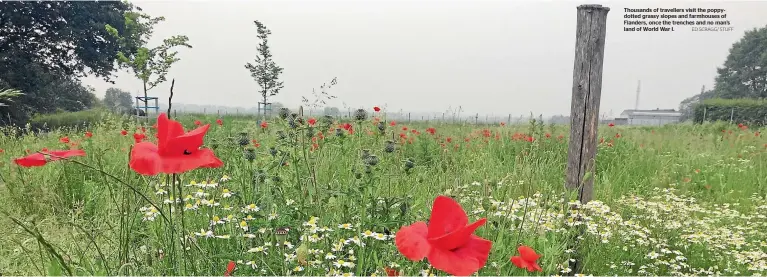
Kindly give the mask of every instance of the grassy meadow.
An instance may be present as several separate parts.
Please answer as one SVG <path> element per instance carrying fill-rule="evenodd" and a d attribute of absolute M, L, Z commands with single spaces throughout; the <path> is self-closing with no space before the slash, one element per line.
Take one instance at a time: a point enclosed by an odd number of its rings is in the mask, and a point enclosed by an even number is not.
<path fill-rule="evenodd" d="M 204 142 L 224 163 L 224 167 L 199 169 L 174 176 L 141 176 L 128 167 L 129 153 L 137 138 L 156 140 L 150 123 L 142 125 L 111 114 L 85 128 L 59 129 L 40 135 L 23 135 L 20 129 L 8 129 L 0 139 L 0 274 L 11 275 L 225 275 L 229 261 L 237 263 L 233 275 L 393 275 L 447 275 L 422 262 L 411 262 L 399 253 L 392 239 L 399 227 L 428 219 L 434 197 L 445 194 L 460 202 L 471 220 L 489 219 L 475 234 L 493 242 L 489 259 L 478 275 L 568 275 L 568 262 L 577 259 L 586 275 L 767 275 L 767 140 L 756 129 L 723 123 L 685 124 L 654 127 L 600 126 L 594 199 L 574 213 L 569 210 L 577 197 L 563 188 L 569 135 L 568 126 L 542 124 L 536 120 L 524 125 L 463 125 L 435 122 L 392 122 L 372 110 L 364 121 L 318 119 L 314 127 L 271 118 L 265 128 L 252 119 L 241 117 L 219 117 L 183 114 L 176 119 L 192 130 L 196 121 L 211 125 Z M 32 168 L 19 167 L 12 160 L 41 150 L 84 149 L 87 155 Z M 541 272 L 528 272 L 510 263 L 519 245 L 530 246 L 540 255 Z"/>

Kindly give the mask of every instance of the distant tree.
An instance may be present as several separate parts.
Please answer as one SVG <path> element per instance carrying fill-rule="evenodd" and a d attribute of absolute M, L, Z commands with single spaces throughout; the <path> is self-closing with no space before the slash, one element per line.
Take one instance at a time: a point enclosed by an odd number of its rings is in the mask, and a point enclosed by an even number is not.
<path fill-rule="evenodd" d="M 758 29 L 754 29 L 746 32 L 742 39 L 734 43 L 726 60 L 723 66 L 717 69 L 718 73 L 714 90 L 717 95 L 722 98 L 767 98 L 767 26 Z"/>
<path fill-rule="evenodd" d="M 340 114 L 340 110 L 336 107 L 325 107 L 324 110 L 324 115 L 335 116 L 341 115 Z"/>
<path fill-rule="evenodd" d="M 263 103 L 267 103 L 268 97 L 277 95 L 283 87 L 283 82 L 279 80 L 279 75 L 282 73 L 283 69 L 276 64 L 272 58 L 272 54 L 268 45 L 268 36 L 272 33 L 265 25 L 258 21 L 254 21 L 257 28 L 257 38 L 261 41 L 258 46 L 257 53 L 254 63 L 246 63 L 245 68 L 249 70 L 253 79 L 257 82 L 261 89 L 260 93 L 262 97 Z M 266 116 L 267 112 L 265 108 L 262 113 Z M 277 109 L 272 105 L 273 110 Z"/>
<path fill-rule="evenodd" d="M 117 88 L 107 88 L 103 101 L 106 108 L 116 112 L 125 112 L 130 111 L 133 107 L 133 99 L 132 95 L 128 92 Z"/>
<path fill-rule="evenodd" d="M 135 77 L 142 81 L 143 85 L 143 93 L 144 97 L 148 97 L 148 91 L 167 80 L 166 75 L 173 64 L 181 59 L 177 57 L 178 51 L 172 50 L 177 47 L 193 48 L 188 42 L 188 37 L 183 35 L 177 35 L 163 40 L 162 44 L 154 47 L 147 47 L 148 42 L 153 34 L 154 26 L 165 19 L 164 17 L 152 17 L 138 10 L 136 11 L 129 11 L 124 14 L 124 19 L 126 27 L 122 33 L 116 28 L 110 25 L 106 25 L 106 29 L 114 38 L 118 38 L 119 43 L 126 49 L 136 45 L 136 51 L 128 53 L 120 51 L 116 55 L 118 63 L 121 68 L 127 69 L 133 73 Z"/>
<path fill-rule="evenodd" d="M 115 38 L 110 38 L 104 27 L 107 23 L 122 32 L 126 26 L 123 14 L 133 8 L 129 3 L 118 1 L 80 2 L 66 1 L 5 1 L 0 6 L 0 65 L 8 65 L 5 60 L 12 58 L 25 60 L 39 64 L 43 71 L 64 75 L 85 76 L 89 73 L 108 78 L 115 68 L 114 60 L 118 51 L 130 52 L 130 49 L 122 49 Z"/>

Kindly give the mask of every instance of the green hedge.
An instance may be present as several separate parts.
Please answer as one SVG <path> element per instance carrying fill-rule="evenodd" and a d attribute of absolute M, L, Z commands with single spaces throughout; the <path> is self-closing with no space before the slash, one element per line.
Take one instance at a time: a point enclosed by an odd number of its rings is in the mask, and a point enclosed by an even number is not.
<path fill-rule="evenodd" d="M 707 99 L 695 105 L 693 118 L 695 123 L 701 123 L 705 121 L 724 121 L 728 122 L 732 121 L 733 124 L 744 124 L 752 126 L 762 126 L 767 125 L 767 101 L 755 99 Z"/>
<path fill-rule="evenodd" d="M 92 109 L 75 112 L 62 112 L 50 114 L 37 114 L 32 117 L 29 122 L 33 130 L 45 130 L 47 131 L 62 128 L 73 128 L 89 126 L 91 124 L 102 121 L 109 112 L 102 109 Z"/>

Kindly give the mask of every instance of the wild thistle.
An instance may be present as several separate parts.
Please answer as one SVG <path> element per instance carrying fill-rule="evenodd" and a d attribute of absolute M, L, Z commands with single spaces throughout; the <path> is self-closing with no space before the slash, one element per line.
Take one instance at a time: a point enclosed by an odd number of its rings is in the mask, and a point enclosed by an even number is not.
<path fill-rule="evenodd" d="M 381 132 L 379 133 L 384 134 L 386 128 L 386 124 L 383 122 L 378 122 L 377 127 L 377 129 Z"/>
<path fill-rule="evenodd" d="M 375 155 L 371 154 L 366 158 L 365 159 L 365 163 L 370 166 L 374 166 L 378 164 L 379 162 L 379 158 Z"/>
<path fill-rule="evenodd" d="M 368 149 L 363 149 L 362 151 L 361 158 L 363 161 L 367 159 L 370 155 L 370 150 Z"/>
<path fill-rule="evenodd" d="M 285 132 L 282 130 L 278 130 L 277 133 L 278 139 L 283 140 L 287 138 Z"/>
<path fill-rule="evenodd" d="M 342 129 L 340 128 L 336 128 L 335 132 L 336 136 L 341 137 L 345 136 L 344 135 L 344 133 Z"/>
<path fill-rule="evenodd" d="M 329 129 L 331 125 L 332 125 L 334 120 L 333 116 L 329 115 L 324 115 L 322 119 L 322 123 L 324 124 L 324 129 Z"/>
<path fill-rule="evenodd" d="M 354 116 L 355 120 L 359 121 L 363 121 L 367 119 L 367 111 L 364 109 L 358 109 L 354 112 Z"/>
<path fill-rule="evenodd" d="M 275 148 L 277 147 L 272 146 L 271 148 L 270 146 L 269 152 L 271 156 L 272 154 L 272 157 L 275 157 L 278 152 L 279 151 Z"/>
<path fill-rule="evenodd" d="M 311 127 L 311 126 L 306 129 L 306 137 L 309 138 L 313 137 L 315 133 L 314 127 Z"/>
<path fill-rule="evenodd" d="M 408 158 L 404 163 L 405 171 L 408 172 L 413 168 L 414 168 L 414 161 L 410 158 Z"/>
<path fill-rule="evenodd" d="M 385 152 L 390 153 L 394 152 L 394 151 L 396 147 L 395 142 L 390 140 L 387 140 L 385 145 L 384 150 Z"/>
<path fill-rule="evenodd" d="M 290 110 L 287 108 L 280 108 L 278 112 L 278 116 L 282 119 L 284 120 L 285 119 L 290 115 Z"/>
<path fill-rule="evenodd" d="M 246 132 L 242 132 L 238 135 L 240 135 L 240 137 L 238 141 L 238 144 L 241 146 L 245 146 L 249 144 L 250 142 L 250 138 L 249 140 L 248 133 Z"/>
<path fill-rule="evenodd" d="M 245 159 L 250 162 L 252 162 L 255 160 L 256 156 L 256 154 L 255 149 L 251 148 L 249 148 L 245 150 L 244 155 Z"/>

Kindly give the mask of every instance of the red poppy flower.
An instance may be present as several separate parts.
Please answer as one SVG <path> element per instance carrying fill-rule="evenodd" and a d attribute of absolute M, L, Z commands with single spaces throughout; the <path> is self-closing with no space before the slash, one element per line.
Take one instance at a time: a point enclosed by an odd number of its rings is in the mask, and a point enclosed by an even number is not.
<path fill-rule="evenodd" d="M 526 269 L 530 272 L 538 271 L 542 271 L 542 268 L 537 264 L 537 260 L 541 257 L 531 248 L 523 245 L 518 247 L 518 252 L 519 250 L 520 255 L 511 257 L 511 262 L 516 266 L 522 269 Z"/>
<path fill-rule="evenodd" d="M 444 196 L 438 196 L 434 201 L 428 226 L 426 222 L 417 222 L 411 225 L 402 227 L 396 234 L 395 243 L 399 251 L 407 258 L 414 261 L 419 261 L 426 257 L 433 267 L 452 275 L 461 276 L 469 276 L 476 272 L 486 264 L 492 244 L 493 243 L 473 234 L 475 230 L 486 222 L 485 217 L 471 224 L 468 224 L 468 217 L 460 205 L 454 199 Z"/>
<path fill-rule="evenodd" d="M 377 106 L 374 106 L 373 108 L 375 112 L 380 112 L 381 109 Z"/>
<path fill-rule="evenodd" d="M 210 126 L 209 124 L 197 128 L 189 132 L 185 133 L 181 123 L 169 119 L 165 113 L 161 113 L 157 119 L 158 125 L 158 144 L 146 141 L 135 144 L 131 152 L 129 166 L 136 172 L 143 175 L 155 175 L 159 173 L 165 173 L 170 174 L 177 173 L 181 173 L 202 167 L 213 168 L 222 166 L 223 162 L 216 157 L 212 150 L 208 149 L 201 149 L 205 135 Z"/>
<path fill-rule="evenodd" d="M 307 121 L 310 126 L 314 126 L 316 124 L 317 120 L 314 118 L 309 118 L 311 119 L 307 119 L 309 120 Z"/>
<path fill-rule="evenodd" d="M 87 138 L 91 138 L 93 136 L 92 132 L 88 131 L 85 132 L 85 137 Z"/>
<path fill-rule="evenodd" d="M 217 119 L 216 122 L 220 127 L 221 125 L 222 127 L 223 123 L 222 119 Z"/>
<path fill-rule="evenodd" d="M 236 264 L 234 261 L 229 261 L 227 265 L 226 272 L 225 270 L 224 276 L 232 276 L 233 271 L 235 270 Z"/>
<path fill-rule="evenodd" d="M 394 127 L 395 125 L 396 127 L 396 121 L 391 121 L 390 124 L 390 126 Z"/>
<path fill-rule="evenodd" d="M 611 123 L 608 124 L 609 127 L 614 127 L 615 125 L 615 124 L 611 122 Z"/>
<path fill-rule="evenodd" d="M 128 132 L 127 130 L 123 130 L 119 133 L 121 133 L 121 135 L 125 136 L 129 133 Z"/>
<path fill-rule="evenodd" d="M 14 162 L 18 165 L 24 167 L 35 167 L 44 165 L 48 162 L 76 156 L 85 156 L 85 150 L 57 150 L 51 151 L 43 150 L 47 155 L 40 153 L 36 153 L 20 158 L 14 159 Z"/>
<path fill-rule="evenodd" d="M 194 124 L 198 126 L 202 125 L 202 122 L 200 120 L 196 120 L 195 119 Z"/>
<path fill-rule="evenodd" d="M 268 127 L 268 123 L 266 121 L 262 121 L 260 125 L 260 126 L 262 129 L 266 129 Z"/>
<path fill-rule="evenodd" d="M 426 129 L 427 132 L 433 135 L 436 133 L 436 129 L 432 127 L 430 127 Z"/>
<path fill-rule="evenodd" d="M 133 135 L 135 143 L 138 143 L 144 140 L 146 136 L 142 133 L 134 133 Z"/>
<path fill-rule="evenodd" d="M 506 125 L 506 123 L 505 122 L 501 122 L 500 125 L 502 127 Z"/>
<path fill-rule="evenodd" d="M 385 267 L 384 270 L 386 272 L 386 276 L 400 276 L 400 273 L 395 269 L 389 267 Z"/>
<path fill-rule="evenodd" d="M 66 136 L 61 138 L 60 137 L 60 142 L 65 143 L 70 143 L 70 139 Z"/>

